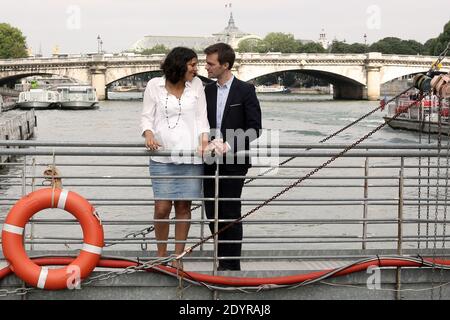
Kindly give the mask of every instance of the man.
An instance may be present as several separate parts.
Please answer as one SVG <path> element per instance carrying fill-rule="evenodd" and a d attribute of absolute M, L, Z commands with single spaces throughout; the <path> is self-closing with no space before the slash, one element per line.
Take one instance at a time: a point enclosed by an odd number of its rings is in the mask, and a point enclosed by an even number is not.
<path fill-rule="evenodd" d="M 243 178 L 235 179 L 220 179 L 219 186 L 219 198 L 240 198 L 246 174 L 251 164 L 248 156 L 238 156 L 236 152 L 249 150 L 250 142 L 258 138 L 262 127 L 261 120 L 261 110 L 253 85 L 239 80 L 231 72 L 235 59 L 235 52 L 227 43 L 217 43 L 203 50 L 206 55 L 206 68 L 209 78 L 214 78 L 218 81 L 208 84 L 205 88 L 208 118 L 211 129 L 211 141 L 209 148 L 214 150 L 216 154 L 220 155 L 219 176 L 243 176 Z M 243 232 L 242 223 L 237 223 L 219 234 L 218 257 L 237 257 L 233 259 L 223 259 L 219 260 L 218 270 L 240 270 L 241 243 Z M 241 201 L 219 201 L 218 219 L 238 219 L 241 215 Z M 204 198 L 213 198 L 215 193 L 215 184 L 214 179 L 204 179 Z M 208 219 L 214 219 L 214 201 L 205 201 L 205 209 Z M 216 164 L 205 164 L 205 175 L 215 175 Z M 233 240 L 240 243 L 219 243 L 223 240 Z M 226 225 L 231 222 L 219 223 L 219 230 Z M 214 223 L 210 223 L 211 232 L 214 233 Z"/>

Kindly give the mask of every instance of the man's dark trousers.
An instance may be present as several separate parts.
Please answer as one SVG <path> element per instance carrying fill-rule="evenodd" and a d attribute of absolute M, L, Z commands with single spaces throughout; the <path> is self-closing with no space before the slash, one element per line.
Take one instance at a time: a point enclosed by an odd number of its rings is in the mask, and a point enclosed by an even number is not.
<path fill-rule="evenodd" d="M 242 223 L 239 222 L 219 234 L 218 257 L 237 257 L 237 259 L 233 259 L 219 260 L 219 269 L 241 270 L 240 263 L 241 249 L 242 245 L 240 242 L 243 236 L 243 230 Z M 245 178 L 239 179 L 225 179 L 221 178 L 219 181 L 219 198 L 240 198 L 241 196 Z M 218 216 L 219 219 L 231 219 L 235 220 L 241 217 L 241 201 L 219 201 Z M 227 170 L 227 165 L 219 165 L 219 176 L 246 176 L 248 169 L 244 167 L 238 170 Z M 204 179 L 204 194 L 206 198 L 214 198 L 215 192 L 215 183 L 214 179 Z M 215 219 L 215 214 L 214 209 L 215 205 L 214 201 L 205 201 L 205 211 L 208 219 Z M 210 176 L 215 176 L 216 165 L 205 165 L 205 175 Z M 240 243 L 219 243 L 223 240 L 236 240 Z M 218 230 L 230 223 L 232 221 L 219 223 Z M 214 233 L 214 221 L 209 224 L 212 233 Z"/>

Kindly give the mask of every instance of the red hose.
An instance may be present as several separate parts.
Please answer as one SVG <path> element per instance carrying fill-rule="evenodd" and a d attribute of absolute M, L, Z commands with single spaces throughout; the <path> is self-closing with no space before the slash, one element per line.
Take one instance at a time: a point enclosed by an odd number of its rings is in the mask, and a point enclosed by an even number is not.
<path fill-rule="evenodd" d="M 299 283 L 310 280 L 313 280 L 333 270 L 333 269 L 295 275 L 266 278 L 252 278 L 221 276 L 216 276 L 194 272 L 179 271 L 172 267 L 159 265 L 149 269 L 145 269 L 149 272 L 154 272 L 158 270 L 168 272 L 195 281 L 227 286 L 257 286 L 270 284 L 279 285 L 286 285 Z M 333 277 L 345 275 L 366 270 L 369 266 L 394 267 L 422 267 L 422 263 L 399 259 L 379 259 L 373 261 L 356 264 L 334 274 Z M 33 262 L 39 265 L 68 265 L 76 258 L 66 257 L 47 257 L 45 258 L 33 258 Z M 101 259 L 96 267 L 115 268 L 124 268 L 134 266 L 138 266 L 138 263 L 132 261 L 108 259 Z M 424 259 L 424 261 L 444 265 L 450 265 L 450 260 L 434 259 Z M 13 272 L 9 266 L 8 266 L 0 270 L 0 280 Z"/>

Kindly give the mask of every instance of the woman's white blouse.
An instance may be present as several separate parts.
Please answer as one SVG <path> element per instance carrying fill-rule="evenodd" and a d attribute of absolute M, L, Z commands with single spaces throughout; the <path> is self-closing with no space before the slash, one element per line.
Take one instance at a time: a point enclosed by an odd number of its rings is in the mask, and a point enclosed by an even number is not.
<path fill-rule="evenodd" d="M 190 82 L 186 82 L 184 91 L 180 99 L 169 93 L 165 87 L 165 77 L 158 77 L 150 80 L 147 85 L 144 93 L 143 104 L 143 109 L 141 119 L 141 131 L 143 136 L 146 130 L 151 130 L 157 142 L 163 146 L 158 150 L 172 150 L 176 151 L 185 150 L 185 151 L 198 149 L 201 133 L 209 133 L 210 128 L 207 117 L 207 112 L 206 99 L 202 82 L 197 76 Z M 170 156 L 161 157 L 151 156 L 153 161 L 168 163 L 190 163 L 201 164 L 202 160 L 199 156 L 192 157 L 188 155 L 181 155 L 177 152 Z M 181 114 L 179 117 L 180 109 L 179 101 L 181 106 Z"/>

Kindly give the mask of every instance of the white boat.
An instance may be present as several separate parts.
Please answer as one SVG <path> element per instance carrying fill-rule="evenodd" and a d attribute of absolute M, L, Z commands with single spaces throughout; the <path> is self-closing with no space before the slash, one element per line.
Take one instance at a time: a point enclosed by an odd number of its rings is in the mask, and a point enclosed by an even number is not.
<path fill-rule="evenodd" d="M 432 134 L 442 133 L 449 134 L 450 132 L 449 119 L 449 99 L 442 99 L 441 107 L 439 108 L 439 99 L 435 96 L 429 96 L 424 98 L 419 104 L 413 105 L 415 96 L 403 95 L 394 102 L 387 105 L 387 115 L 383 117 L 390 127 L 394 129 L 401 129 L 426 133 L 434 133 Z M 440 113 L 440 123 L 439 120 L 439 109 L 441 110 Z M 400 114 L 395 118 L 392 117 L 397 114 Z"/>
<path fill-rule="evenodd" d="M 257 93 L 287 93 L 291 91 L 287 88 L 281 85 L 282 86 L 272 86 L 260 85 L 255 87 Z"/>
<path fill-rule="evenodd" d="M 42 89 L 32 89 L 29 91 L 20 92 L 18 101 L 17 106 L 22 109 L 41 109 L 58 108 L 60 105 L 60 96 L 58 92 L 52 90 Z"/>
<path fill-rule="evenodd" d="M 138 87 L 134 85 L 125 85 L 123 86 L 117 86 L 113 88 L 113 91 L 116 92 L 140 92 L 140 91 Z"/>
<path fill-rule="evenodd" d="M 98 107 L 98 101 L 95 88 L 91 86 L 85 85 L 65 85 L 56 87 L 56 89 L 60 95 L 60 101 L 62 109 L 92 109 Z"/>

